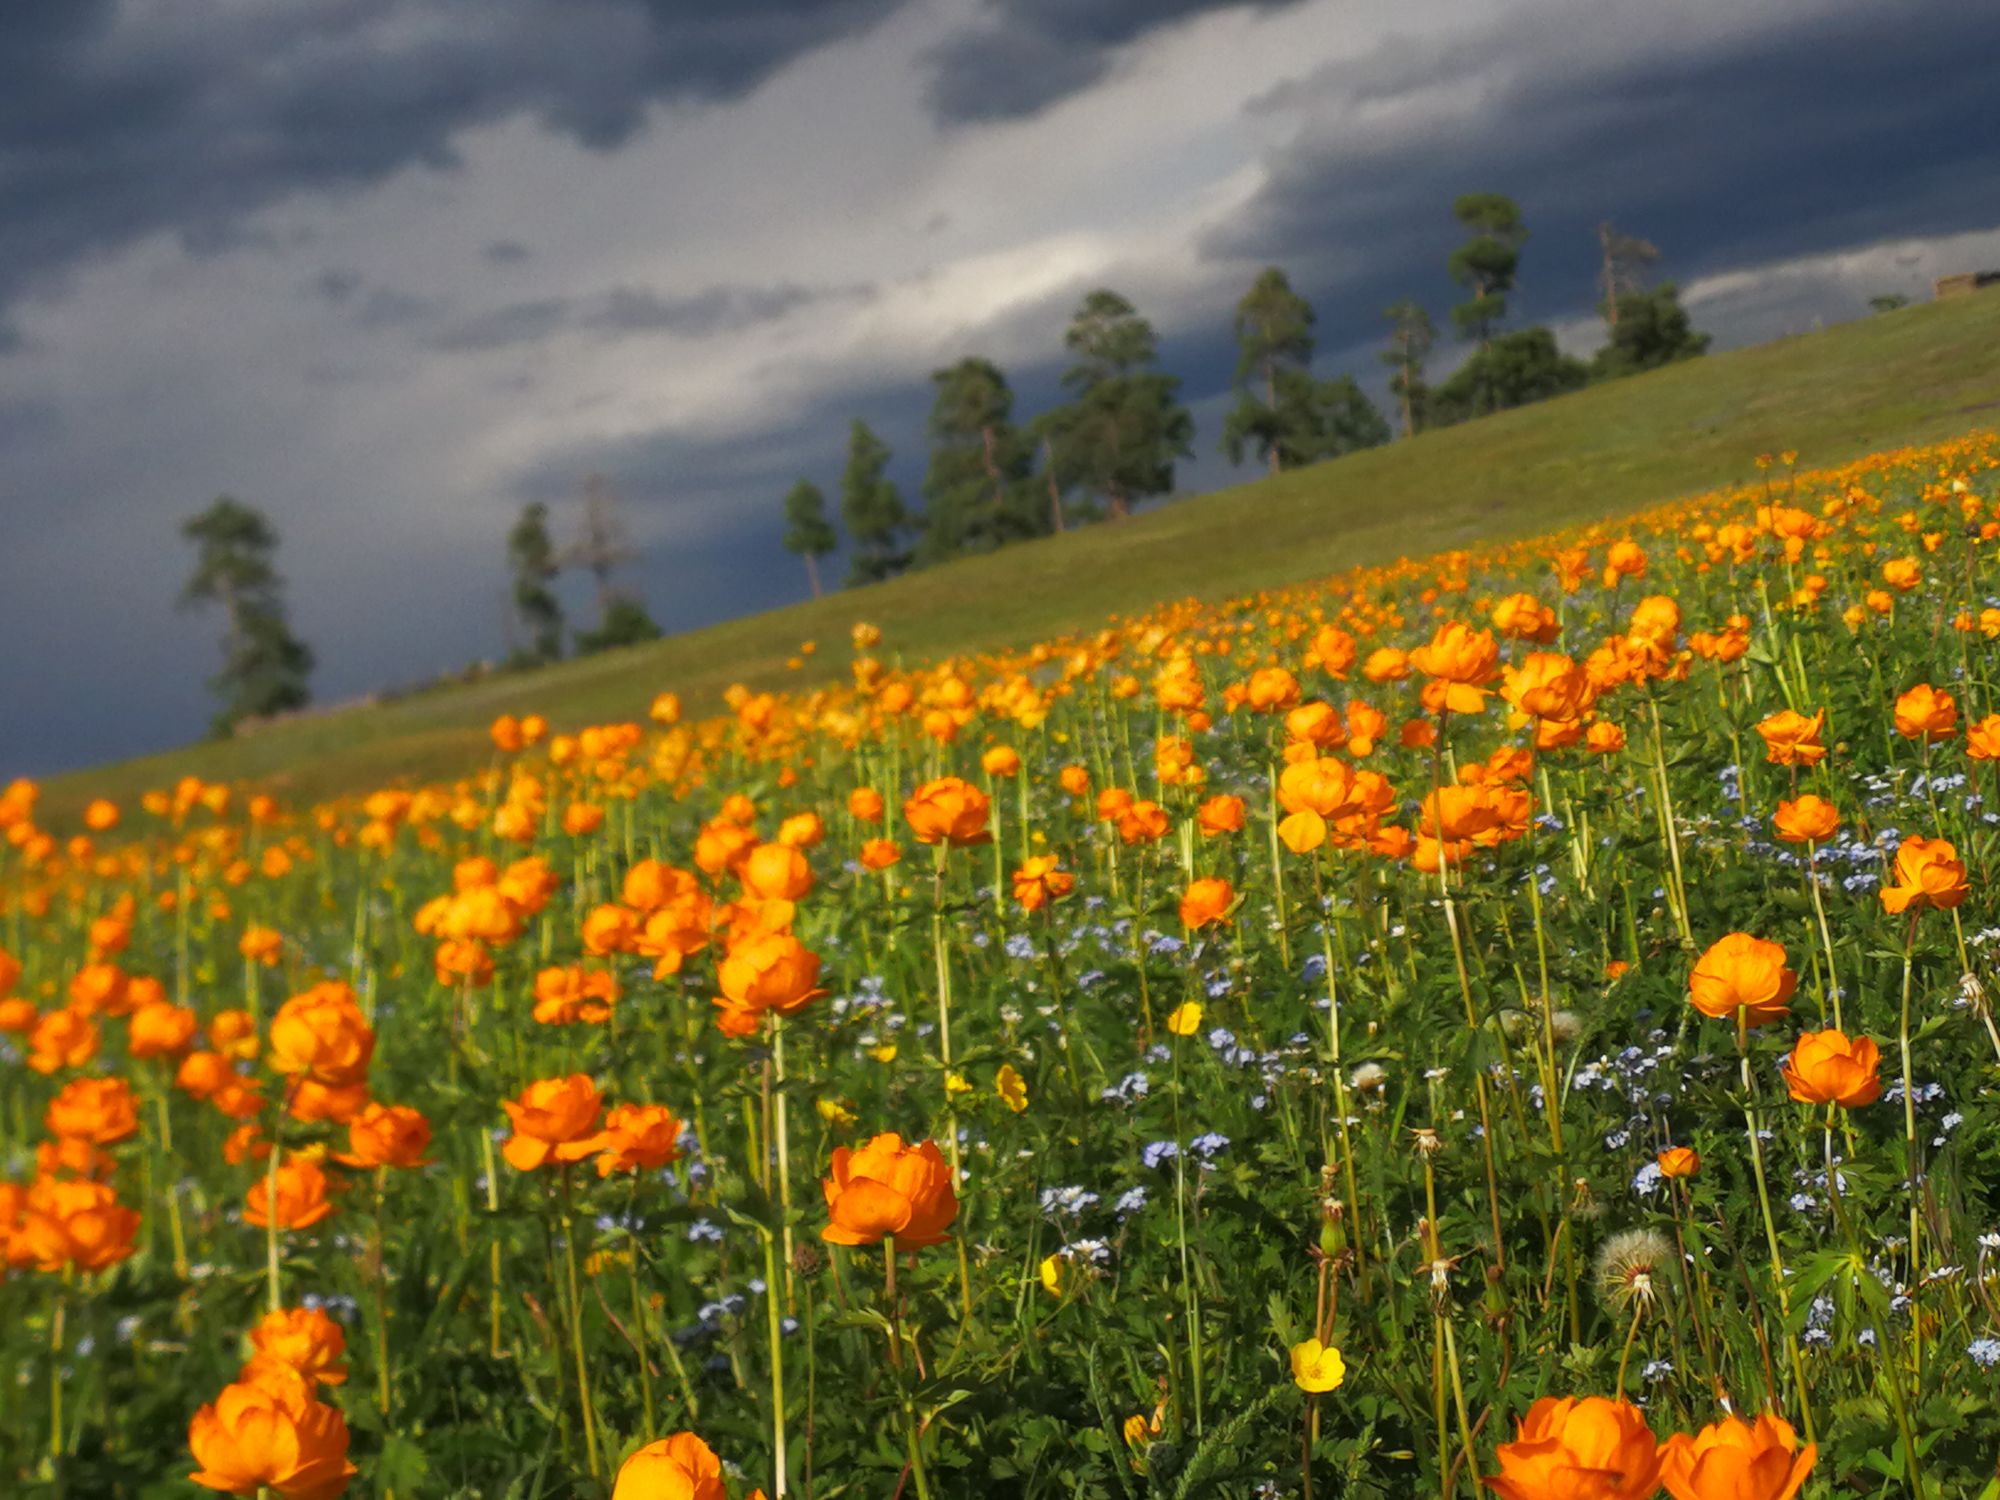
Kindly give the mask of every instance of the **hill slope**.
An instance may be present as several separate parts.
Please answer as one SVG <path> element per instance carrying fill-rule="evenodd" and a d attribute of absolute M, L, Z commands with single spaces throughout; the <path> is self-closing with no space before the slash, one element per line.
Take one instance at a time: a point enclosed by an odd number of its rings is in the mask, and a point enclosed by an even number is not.
<path fill-rule="evenodd" d="M 500 712 L 542 711 L 560 726 L 640 715 L 656 691 L 675 688 L 695 711 L 710 708 L 728 683 L 799 684 L 783 664 L 803 639 L 839 646 L 852 622 L 866 617 L 886 630 L 885 648 L 913 659 L 1030 640 L 1181 595 L 1223 596 L 1495 537 L 1535 534 L 1753 476 L 1755 454 L 1789 448 L 1815 466 L 2000 420 L 2000 292 L 1922 306 L 1705 359 L 1163 507 L 1119 525 L 1107 524 L 581 662 L 303 720 L 242 740 L 197 746 L 67 775 L 49 785 L 48 812 L 58 819 L 88 794 L 125 798 L 191 771 L 211 779 L 263 781 L 298 798 L 371 787 L 401 776 L 457 773 L 483 758 L 485 726 Z"/>

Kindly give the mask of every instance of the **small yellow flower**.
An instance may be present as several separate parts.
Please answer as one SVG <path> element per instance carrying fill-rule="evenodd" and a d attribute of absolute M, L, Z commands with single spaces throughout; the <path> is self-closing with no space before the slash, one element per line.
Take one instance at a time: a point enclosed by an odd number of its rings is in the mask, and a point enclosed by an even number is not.
<path fill-rule="evenodd" d="M 1168 1016 L 1165 1024 L 1171 1034 L 1184 1037 L 1196 1034 L 1200 1028 L 1204 1013 L 1203 1007 L 1199 1001 L 1187 1001 L 1175 1008 Z"/>
<path fill-rule="evenodd" d="M 1142 1452 L 1149 1441 L 1151 1434 L 1147 1417 L 1142 1413 L 1135 1413 L 1126 1419 L 1122 1427 L 1123 1436 L 1129 1447 L 1135 1451 Z"/>
<path fill-rule="evenodd" d="M 1289 1354 L 1293 1380 L 1303 1390 L 1310 1393 L 1325 1393 L 1337 1389 L 1344 1381 L 1346 1370 L 1344 1360 L 1338 1349 L 1322 1345 L 1319 1340 L 1310 1338 L 1292 1346 Z"/>
<path fill-rule="evenodd" d="M 823 1097 L 816 1100 L 816 1110 L 822 1120 L 831 1125 L 843 1126 L 853 1124 L 858 1117 L 845 1101 L 831 1097 Z"/>
<path fill-rule="evenodd" d="M 948 1095 L 955 1095 L 972 1091 L 972 1085 L 960 1074 L 956 1072 L 948 1072 L 946 1078 L 946 1086 Z"/>
<path fill-rule="evenodd" d="M 869 1049 L 869 1054 L 874 1061 L 885 1064 L 893 1062 L 897 1056 L 898 1048 L 896 1043 L 888 1042 Z"/>
<path fill-rule="evenodd" d="M 1028 1107 L 1029 1099 L 1025 1082 L 1012 1064 L 1003 1064 L 995 1079 L 995 1091 L 1013 1112 L 1022 1114 Z"/>
<path fill-rule="evenodd" d="M 1042 1285 L 1052 1295 L 1061 1295 L 1064 1263 L 1058 1254 L 1051 1254 L 1041 1261 L 1039 1267 L 1039 1277 Z"/>

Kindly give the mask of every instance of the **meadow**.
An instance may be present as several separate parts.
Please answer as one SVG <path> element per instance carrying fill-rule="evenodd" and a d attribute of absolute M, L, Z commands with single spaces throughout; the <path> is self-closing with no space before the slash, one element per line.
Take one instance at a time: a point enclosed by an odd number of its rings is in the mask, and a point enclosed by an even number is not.
<path fill-rule="evenodd" d="M 1994 1018 L 2000 434 L 1982 433 L 1805 472 L 1783 452 L 1759 458 L 1747 483 L 1612 520 L 1215 600 L 1161 604 L 1100 626 L 900 667 L 933 647 L 856 616 L 792 650 L 829 674 L 791 695 L 738 685 L 718 715 L 689 713 L 666 681 L 589 727 L 507 712 L 476 775 L 295 802 L 192 775 L 82 807 L 80 832 L 49 833 L 31 783 L 5 792 L 0 1213 L 0 1491 L 55 1496 L 729 1497 L 1505 1496 L 1507 1500 L 2000 1495 L 2000 1030 Z"/>

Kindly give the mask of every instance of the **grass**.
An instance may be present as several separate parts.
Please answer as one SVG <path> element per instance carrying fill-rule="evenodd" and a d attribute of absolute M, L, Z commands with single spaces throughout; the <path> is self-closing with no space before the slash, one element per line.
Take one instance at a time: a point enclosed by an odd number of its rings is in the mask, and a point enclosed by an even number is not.
<path fill-rule="evenodd" d="M 1137 518 L 958 561 L 857 593 L 841 593 L 585 661 L 296 721 L 238 741 L 208 743 L 68 774 L 51 781 L 45 807 L 58 822 L 91 794 L 124 799 L 185 774 L 256 783 L 304 799 L 465 770 L 483 758 L 486 726 L 500 712 L 542 711 L 559 727 L 639 715 L 656 692 L 672 688 L 697 712 L 713 706 L 732 681 L 765 688 L 810 679 L 784 667 L 803 639 L 839 646 L 853 621 L 868 618 L 886 631 L 885 648 L 915 660 L 1034 640 L 1179 596 L 1223 597 L 1415 554 L 1550 530 L 1751 477 L 1755 454 L 1792 448 L 1811 466 L 1989 425 L 2000 412 L 2000 294 L 1928 304 L 1685 364 L 1407 441 L 1160 507 Z"/>

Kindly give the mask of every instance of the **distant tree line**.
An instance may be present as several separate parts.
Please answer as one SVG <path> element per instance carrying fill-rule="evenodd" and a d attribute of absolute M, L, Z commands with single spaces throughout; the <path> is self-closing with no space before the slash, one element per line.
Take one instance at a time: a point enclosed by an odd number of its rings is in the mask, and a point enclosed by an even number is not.
<path fill-rule="evenodd" d="M 1174 489 L 1176 464 L 1193 456 L 1194 424 L 1175 377 L 1159 368 L 1157 333 L 1124 295 L 1102 287 L 1084 296 L 1065 334 L 1064 402 L 1022 422 L 1002 369 L 976 355 L 934 372 L 921 508 L 911 509 L 888 474 L 891 450 L 863 420 L 852 423 L 837 495 L 839 530 L 821 488 L 802 477 L 783 499 L 785 549 L 804 559 L 813 596 L 822 593 L 821 562 L 846 545 L 849 586 L 1129 513 Z M 1469 354 L 1436 386 L 1426 380 L 1439 335 L 1428 309 L 1410 299 L 1389 306 L 1383 361 L 1396 424 L 1405 437 L 1703 354 L 1710 337 L 1693 329 L 1673 283 L 1649 281 L 1658 250 L 1607 222 L 1599 227 L 1598 305 L 1607 339 L 1589 362 L 1562 353 L 1548 327 L 1506 328 L 1527 233 L 1517 203 L 1500 193 L 1469 193 L 1454 200 L 1453 215 L 1466 234 L 1445 265 L 1466 299 L 1451 309 L 1451 326 Z M 1235 308 L 1235 402 L 1222 421 L 1221 448 L 1234 464 L 1254 458 L 1273 474 L 1391 441 L 1392 426 L 1351 375 L 1315 376 L 1315 311 L 1277 266 L 1261 272 Z M 635 556 L 611 485 L 595 474 L 585 482 L 578 533 L 566 547 L 553 540 L 547 504 L 527 504 L 507 535 L 509 667 L 525 667 L 653 639 L 661 630 L 616 573 Z M 290 627 L 274 529 L 258 510 L 223 495 L 180 528 L 197 557 L 181 597 L 182 607 L 221 609 L 223 667 L 208 684 L 220 702 L 214 732 L 306 706 L 314 655 Z M 596 624 L 573 629 L 554 584 L 566 569 L 581 569 L 593 579 Z M 1872 305 L 1887 311 L 1903 299 L 1883 296 Z"/>
<path fill-rule="evenodd" d="M 1064 337 L 1072 362 L 1060 380 L 1068 400 L 1022 423 L 1007 378 L 991 360 L 974 356 L 935 372 L 921 508 L 909 507 L 888 474 L 891 450 L 864 421 L 853 422 L 839 488 L 837 529 L 825 492 L 801 477 L 784 498 L 784 547 L 804 560 L 813 597 L 822 592 L 821 562 L 846 544 L 849 586 L 1103 519 L 1120 519 L 1147 500 L 1172 493 L 1176 462 L 1193 456 L 1194 426 L 1175 377 L 1159 369 L 1156 332 L 1123 295 L 1101 288 L 1083 298 Z M 1389 332 L 1382 356 L 1397 424 L 1405 437 L 1700 355 L 1710 339 L 1693 329 L 1673 283 L 1649 281 L 1657 249 L 1605 222 L 1599 229 L 1598 305 L 1607 340 L 1589 362 L 1564 354 L 1548 327 L 1506 328 L 1527 233 L 1517 203 L 1502 194 L 1473 193 L 1455 199 L 1452 212 L 1467 237 L 1448 257 L 1446 271 L 1467 297 L 1450 311 L 1453 330 L 1471 352 L 1435 386 L 1425 378 L 1439 338 L 1429 311 L 1410 299 L 1386 309 Z M 1235 308 L 1235 402 L 1224 418 L 1219 443 L 1233 464 L 1256 459 L 1274 473 L 1391 441 L 1392 425 L 1350 374 L 1323 379 L 1314 375 L 1315 313 L 1279 267 L 1263 270 Z"/>

